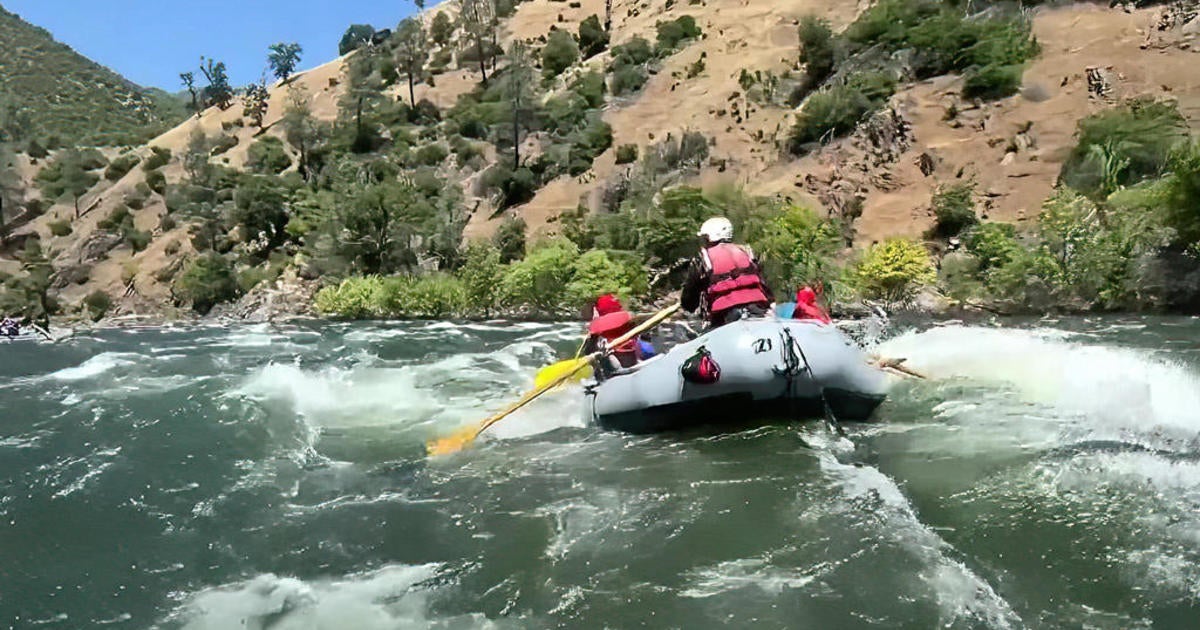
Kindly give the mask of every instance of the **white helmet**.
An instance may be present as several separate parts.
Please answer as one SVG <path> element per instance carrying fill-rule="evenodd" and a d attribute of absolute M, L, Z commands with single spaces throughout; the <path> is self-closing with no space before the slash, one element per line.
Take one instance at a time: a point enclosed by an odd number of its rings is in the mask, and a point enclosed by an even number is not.
<path fill-rule="evenodd" d="M 721 217 L 716 217 L 707 220 L 703 223 L 697 235 L 704 237 L 708 241 L 714 243 L 733 240 L 733 227 L 731 223 L 727 218 Z"/>

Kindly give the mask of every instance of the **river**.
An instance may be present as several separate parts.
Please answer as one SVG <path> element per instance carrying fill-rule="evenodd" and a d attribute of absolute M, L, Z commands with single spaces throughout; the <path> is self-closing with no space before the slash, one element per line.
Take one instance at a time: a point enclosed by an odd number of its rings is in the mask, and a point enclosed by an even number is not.
<path fill-rule="evenodd" d="M 929 382 L 899 381 L 874 423 L 847 424 L 847 437 L 832 436 L 821 423 L 772 423 L 725 434 L 633 436 L 601 431 L 581 423 L 578 392 L 564 390 L 501 423 L 471 451 L 431 462 L 423 454 L 423 440 L 493 412 L 527 388 L 537 367 L 575 350 L 579 325 L 418 323 L 99 330 L 55 345 L 0 344 L 0 628 L 302 629 L 630 627 L 881 628 L 1196 628 L 1200 612 L 1200 320 L 1180 318 L 1097 318 L 1010 322 L 1003 327 L 944 325 L 897 333 L 878 349 L 934 376 Z"/>

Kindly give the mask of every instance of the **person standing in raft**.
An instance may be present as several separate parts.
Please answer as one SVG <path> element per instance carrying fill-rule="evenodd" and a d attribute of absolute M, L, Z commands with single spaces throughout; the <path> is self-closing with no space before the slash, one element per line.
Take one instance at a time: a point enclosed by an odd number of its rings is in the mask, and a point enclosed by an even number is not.
<path fill-rule="evenodd" d="M 733 226 L 727 218 L 717 217 L 705 221 L 698 234 L 702 240 L 701 252 L 693 261 L 681 295 L 682 308 L 690 312 L 700 311 L 705 314 L 712 329 L 748 317 L 761 317 L 769 314 L 774 297 L 764 280 L 762 270 L 749 247 L 733 244 Z"/>
<path fill-rule="evenodd" d="M 596 299 L 593 305 L 592 318 L 588 327 L 589 336 L 584 344 L 582 354 L 589 354 L 599 350 L 626 333 L 635 326 L 634 316 L 624 309 L 617 298 L 610 294 L 605 294 Z M 655 352 L 653 346 L 639 337 L 626 342 L 613 350 L 610 356 L 603 360 L 604 373 L 610 373 L 616 369 L 632 367 L 640 361 L 654 356 Z"/>

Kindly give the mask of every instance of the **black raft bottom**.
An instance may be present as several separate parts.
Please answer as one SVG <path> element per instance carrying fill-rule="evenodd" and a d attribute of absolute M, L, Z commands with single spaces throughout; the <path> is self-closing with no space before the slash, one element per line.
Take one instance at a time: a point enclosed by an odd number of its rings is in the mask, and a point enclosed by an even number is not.
<path fill-rule="evenodd" d="M 820 398 L 811 398 L 754 400 L 749 394 L 732 394 L 723 396 L 687 401 L 633 411 L 599 416 L 597 422 L 601 428 L 639 434 L 695 429 L 704 427 L 743 426 L 766 422 L 793 421 L 825 418 L 824 404 Z M 824 393 L 838 421 L 866 421 L 884 400 L 884 396 L 870 396 L 848 391 L 829 389 Z"/>

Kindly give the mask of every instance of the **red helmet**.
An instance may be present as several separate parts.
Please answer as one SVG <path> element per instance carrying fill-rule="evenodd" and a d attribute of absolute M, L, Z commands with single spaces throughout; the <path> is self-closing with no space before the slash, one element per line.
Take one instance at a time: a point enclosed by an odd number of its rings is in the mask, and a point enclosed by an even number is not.
<path fill-rule="evenodd" d="M 594 307 L 596 316 L 601 316 L 606 315 L 624 310 L 618 299 L 611 294 L 606 294 L 597 298 Z"/>

